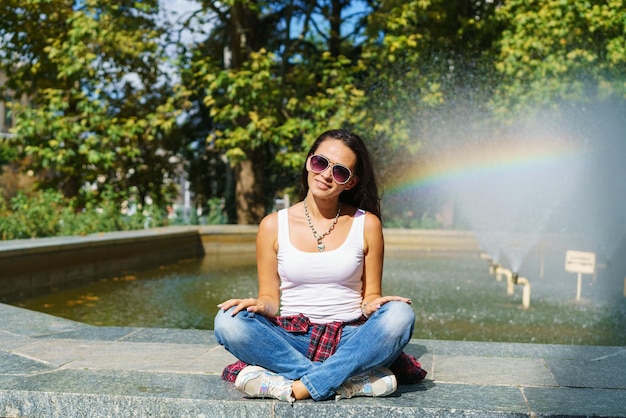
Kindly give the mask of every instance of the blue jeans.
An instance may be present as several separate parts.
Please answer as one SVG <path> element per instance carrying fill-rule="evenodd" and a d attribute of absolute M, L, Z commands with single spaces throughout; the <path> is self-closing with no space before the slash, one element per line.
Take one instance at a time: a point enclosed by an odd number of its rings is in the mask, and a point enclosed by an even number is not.
<path fill-rule="evenodd" d="M 257 365 L 279 374 L 290 380 L 301 380 L 314 400 L 322 400 L 330 398 L 349 377 L 367 372 L 376 367 L 389 367 L 409 342 L 413 331 L 415 316 L 411 306 L 403 302 L 392 301 L 385 304 L 360 326 L 345 326 L 342 331 L 340 342 L 335 353 L 323 362 L 311 362 L 307 356 L 310 333 L 291 333 L 271 322 L 264 316 L 243 311 L 234 316 L 229 312 L 219 311 L 214 321 L 214 332 L 218 342 L 237 358 L 250 365 Z"/>

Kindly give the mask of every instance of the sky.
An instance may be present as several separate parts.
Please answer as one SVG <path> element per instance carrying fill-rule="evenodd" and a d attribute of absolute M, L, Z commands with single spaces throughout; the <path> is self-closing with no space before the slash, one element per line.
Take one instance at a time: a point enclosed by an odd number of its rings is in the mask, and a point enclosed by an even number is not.
<path fill-rule="evenodd" d="M 196 11 L 197 11 L 203 8 L 199 2 L 192 0 L 161 0 L 161 5 L 168 19 L 175 24 L 179 19 L 184 19 Z M 349 8 L 345 9 L 343 14 L 346 16 L 350 16 L 364 11 L 366 6 L 362 1 L 353 1 Z M 181 40 L 186 44 L 190 44 L 202 40 L 202 35 L 197 32 L 193 33 L 187 30 L 182 32 L 182 36 Z M 298 32 L 300 29 L 296 23 L 293 28 L 293 32 Z M 210 25 L 207 25 L 206 29 L 210 29 Z"/>
<path fill-rule="evenodd" d="M 179 21 L 184 19 L 202 8 L 200 4 L 196 1 L 190 0 L 161 0 L 161 5 L 165 15 L 168 20 L 173 23 L 175 27 L 180 27 Z M 181 39 L 184 44 L 190 44 L 198 41 L 202 39 L 201 35 L 194 31 L 194 32 L 187 30 L 181 32 Z"/>

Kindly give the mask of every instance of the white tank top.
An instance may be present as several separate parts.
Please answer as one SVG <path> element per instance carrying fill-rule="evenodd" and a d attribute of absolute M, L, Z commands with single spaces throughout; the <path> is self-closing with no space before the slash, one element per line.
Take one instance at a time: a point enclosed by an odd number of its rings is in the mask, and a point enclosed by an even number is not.
<path fill-rule="evenodd" d="M 289 238 L 289 228 L 287 208 L 278 212 L 278 272 L 281 282 L 281 315 L 285 316 L 303 314 L 310 319 L 312 323 L 324 324 L 336 321 L 350 321 L 361 317 L 362 283 L 364 252 L 364 228 L 365 212 L 360 209 L 356 211 L 349 234 L 343 244 L 338 249 L 322 252 L 307 252 L 299 250 L 293 246 Z"/>

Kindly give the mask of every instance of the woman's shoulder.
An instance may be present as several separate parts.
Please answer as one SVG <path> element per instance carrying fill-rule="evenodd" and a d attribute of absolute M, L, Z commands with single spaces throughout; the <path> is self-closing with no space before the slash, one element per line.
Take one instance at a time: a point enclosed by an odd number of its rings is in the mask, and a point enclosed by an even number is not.
<path fill-rule="evenodd" d="M 367 210 L 356 207 L 349 204 L 342 204 L 342 212 L 344 215 L 348 215 L 352 218 L 357 218 L 364 217 L 364 222 L 367 224 L 376 224 L 376 223 L 380 224 L 380 221 L 377 216 Z"/>
<path fill-rule="evenodd" d="M 371 249 L 379 249 L 376 251 L 382 251 L 384 241 L 381 220 L 374 214 L 370 212 L 365 212 L 363 232 L 364 236 L 364 251 L 366 254 L 370 252 Z"/>
<path fill-rule="evenodd" d="M 365 219 L 365 223 L 366 227 L 368 226 L 377 228 L 381 228 L 382 227 L 382 223 L 380 219 L 376 215 L 371 212 L 367 211 L 364 211 Z"/>
<path fill-rule="evenodd" d="M 259 229 L 268 230 L 276 230 L 282 216 L 290 217 L 299 212 L 294 211 L 294 206 L 298 205 L 297 203 L 296 205 L 274 212 L 267 214 L 261 221 L 259 225 Z"/>
<path fill-rule="evenodd" d="M 278 212 L 273 212 L 263 217 L 259 225 L 259 233 L 265 232 L 276 231 L 278 227 Z"/>

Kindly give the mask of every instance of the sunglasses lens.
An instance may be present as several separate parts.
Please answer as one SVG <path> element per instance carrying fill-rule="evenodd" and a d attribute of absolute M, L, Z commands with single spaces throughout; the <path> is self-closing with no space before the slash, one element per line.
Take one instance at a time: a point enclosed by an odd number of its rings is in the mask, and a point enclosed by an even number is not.
<path fill-rule="evenodd" d="M 346 167 L 339 165 L 334 165 L 333 168 L 333 176 L 336 182 L 340 184 L 346 183 L 349 180 L 350 176 L 350 172 Z"/>
<path fill-rule="evenodd" d="M 313 155 L 310 159 L 310 166 L 312 171 L 316 173 L 320 173 L 327 169 L 329 165 L 329 161 L 324 157 L 320 155 Z"/>
<path fill-rule="evenodd" d="M 310 157 L 310 168 L 312 172 L 318 174 L 326 170 L 329 166 L 330 162 L 327 158 L 322 155 L 314 155 Z M 348 168 L 344 166 L 339 164 L 335 164 L 332 168 L 332 175 L 335 181 L 339 184 L 345 184 L 349 180 L 351 176 L 351 172 Z"/>

